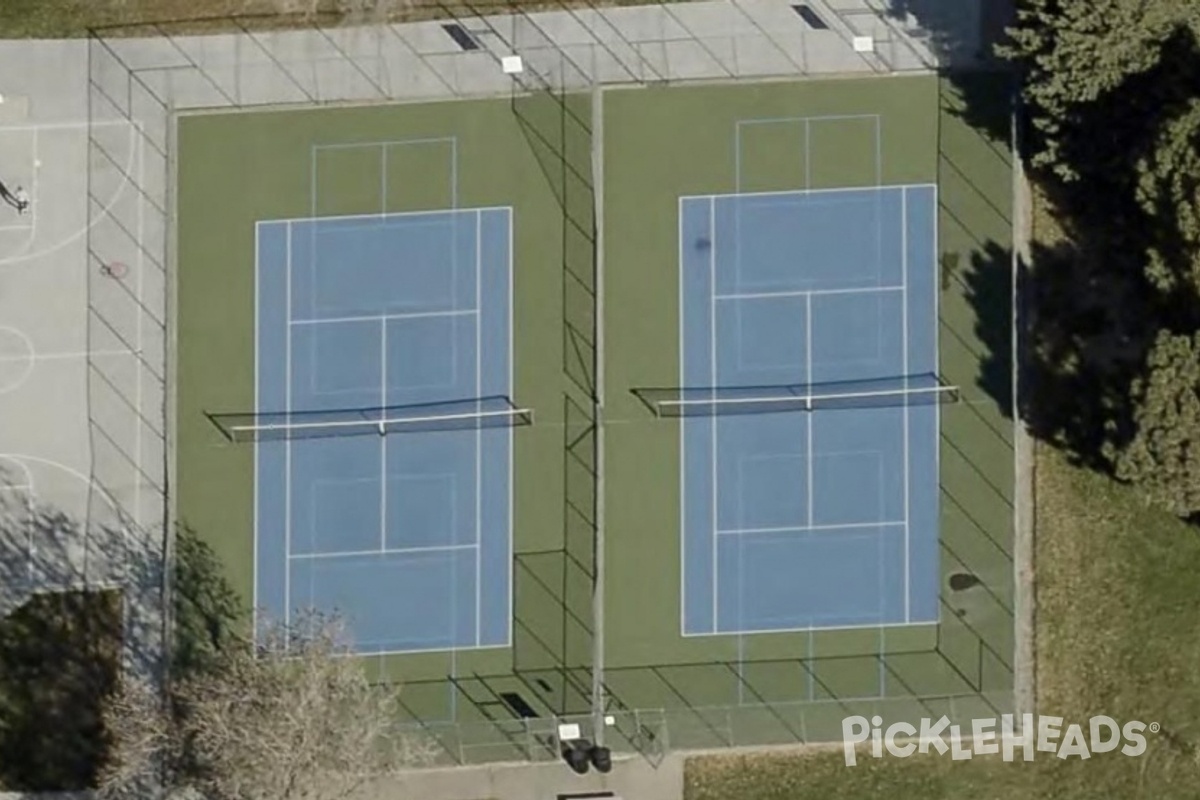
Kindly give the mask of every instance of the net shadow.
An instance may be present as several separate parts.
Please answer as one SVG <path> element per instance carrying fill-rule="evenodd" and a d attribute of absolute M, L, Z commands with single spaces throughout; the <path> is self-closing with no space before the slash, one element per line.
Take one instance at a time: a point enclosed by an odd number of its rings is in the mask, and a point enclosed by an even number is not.
<path fill-rule="evenodd" d="M 960 400 L 959 388 L 949 385 L 933 372 L 853 381 L 828 382 L 817 384 L 780 384 L 743 386 L 635 387 L 630 391 L 650 413 L 658 417 L 707 416 L 866 408 L 897 407 L 951 403 Z"/>
<path fill-rule="evenodd" d="M 433 403 L 339 409 L 274 412 L 205 412 L 207 419 L 232 443 L 369 435 L 383 435 L 461 431 L 528 426 L 533 424 L 534 417 L 532 409 L 520 408 L 508 397 L 498 395 Z"/>

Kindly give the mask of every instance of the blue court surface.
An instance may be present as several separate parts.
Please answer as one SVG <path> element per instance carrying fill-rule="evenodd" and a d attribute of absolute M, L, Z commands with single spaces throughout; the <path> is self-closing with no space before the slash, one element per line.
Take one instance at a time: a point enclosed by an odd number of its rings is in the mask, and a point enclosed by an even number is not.
<path fill-rule="evenodd" d="M 682 198 L 680 202 L 681 318 L 681 382 L 691 396 L 711 390 L 713 397 L 771 397 L 801 387 L 812 395 L 884 391 L 903 395 L 893 403 L 773 413 L 713 413 L 682 418 L 683 631 L 686 636 L 936 622 L 938 615 L 938 405 L 906 401 L 904 392 L 937 386 L 937 338 L 934 186 L 894 187 Z"/>
<path fill-rule="evenodd" d="M 511 476 L 512 428 L 450 426 L 433 432 L 259 441 L 256 445 L 256 607 L 271 618 L 287 620 L 299 610 L 334 612 L 346 619 L 356 652 L 406 652 L 508 645 L 510 640 Z M 257 231 L 257 410 L 265 414 L 329 412 L 331 419 L 346 409 L 417 409 L 413 415 L 425 420 L 434 408 L 486 410 L 486 398 L 511 395 L 511 210 L 483 209 L 285 221 L 260 221 Z"/>

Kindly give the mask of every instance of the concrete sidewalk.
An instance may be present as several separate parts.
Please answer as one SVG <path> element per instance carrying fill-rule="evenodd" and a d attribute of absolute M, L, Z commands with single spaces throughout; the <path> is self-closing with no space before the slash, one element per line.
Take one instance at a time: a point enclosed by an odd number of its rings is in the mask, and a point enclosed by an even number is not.
<path fill-rule="evenodd" d="M 592 771 L 584 775 L 577 775 L 563 762 L 540 764 L 503 764 L 475 767 L 461 767 L 400 773 L 372 782 L 357 793 L 356 800 L 555 800 L 561 796 L 572 794 L 612 792 L 612 797 L 622 800 L 683 800 L 683 770 L 686 757 L 682 754 L 669 754 L 657 768 L 641 757 L 624 757 L 614 761 L 612 773 L 605 775 Z"/>

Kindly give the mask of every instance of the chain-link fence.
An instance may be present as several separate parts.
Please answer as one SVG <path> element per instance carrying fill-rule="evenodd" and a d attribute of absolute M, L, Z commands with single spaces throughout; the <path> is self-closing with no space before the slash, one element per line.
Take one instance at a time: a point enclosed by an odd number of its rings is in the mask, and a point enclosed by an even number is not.
<path fill-rule="evenodd" d="M 850 717 L 882 717 L 884 727 L 899 720 L 918 725 L 923 718 L 935 723 L 943 717 L 968 732 L 973 719 L 998 719 L 997 703 L 1007 703 L 1007 697 L 988 698 L 977 694 L 898 698 L 833 699 L 816 702 L 784 702 L 723 706 L 651 709 L 610 712 L 606 716 L 606 744 L 616 754 L 642 756 L 655 765 L 670 751 L 794 745 L 843 741 L 843 721 Z M 443 766 L 508 761 L 548 762 L 560 759 L 566 742 L 559 739 L 560 726 L 577 726 L 582 739 L 595 740 L 591 716 L 568 716 L 451 722 L 409 723 L 396 729 L 397 764 Z"/>
<path fill-rule="evenodd" d="M 154 670 L 163 663 L 169 588 L 172 519 L 170 501 L 174 196 L 174 119 L 181 112 L 258 109 L 275 106 L 467 98 L 510 94 L 528 132 L 551 157 L 577 163 L 579 180 L 586 185 L 589 129 L 586 99 L 575 105 L 566 96 L 601 84 L 647 85 L 853 72 L 872 73 L 930 69 L 937 59 L 889 13 L 862 0 L 837 10 L 823 0 L 804 4 L 819 25 L 786 3 L 746 0 L 602 7 L 563 0 L 533 4 L 432 0 L 404 5 L 401 20 L 387 14 L 373 20 L 313 14 L 187 19 L 92 31 L 88 44 L 87 252 L 88 256 L 88 400 L 92 461 L 87 520 L 117 571 L 105 570 L 127 587 L 130 653 L 136 666 Z M 777 718 L 792 741 L 820 739 L 813 712 L 798 711 L 796 720 L 764 707 L 758 711 L 616 712 L 610 738 L 614 748 L 653 753 L 670 739 L 685 747 L 742 742 L 756 719 Z M 555 731 L 539 719 L 423 727 L 454 762 L 542 757 Z M 572 212 L 588 219 L 594 212 L 587 186 L 571 190 Z M 590 291 L 587 242 L 580 241 L 582 290 Z M 524 71 L 510 74 L 501 68 L 502 59 L 519 54 Z M 595 331 L 579 332 L 595 347 Z M 595 364 L 579 383 L 593 382 Z M 131 358 L 106 357 L 119 350 Z"/>

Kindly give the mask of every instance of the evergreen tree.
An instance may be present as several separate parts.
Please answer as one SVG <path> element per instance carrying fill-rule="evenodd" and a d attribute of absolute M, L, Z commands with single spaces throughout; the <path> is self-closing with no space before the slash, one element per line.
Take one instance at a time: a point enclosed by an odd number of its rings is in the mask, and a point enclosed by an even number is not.
<path fill-rule="evenodd" d="M 1147 376 L 1134 387 L 1137 398 L 1135 413 L 1136 435 L 1116 458 L 1116 471 L 1119 478 L 1138 484 L 1149 500 L 1182 517 L 1189 517 L 1200 513 L 1200 334 L 1185 336 L 1162 332 L 1149 355 Z"/>

